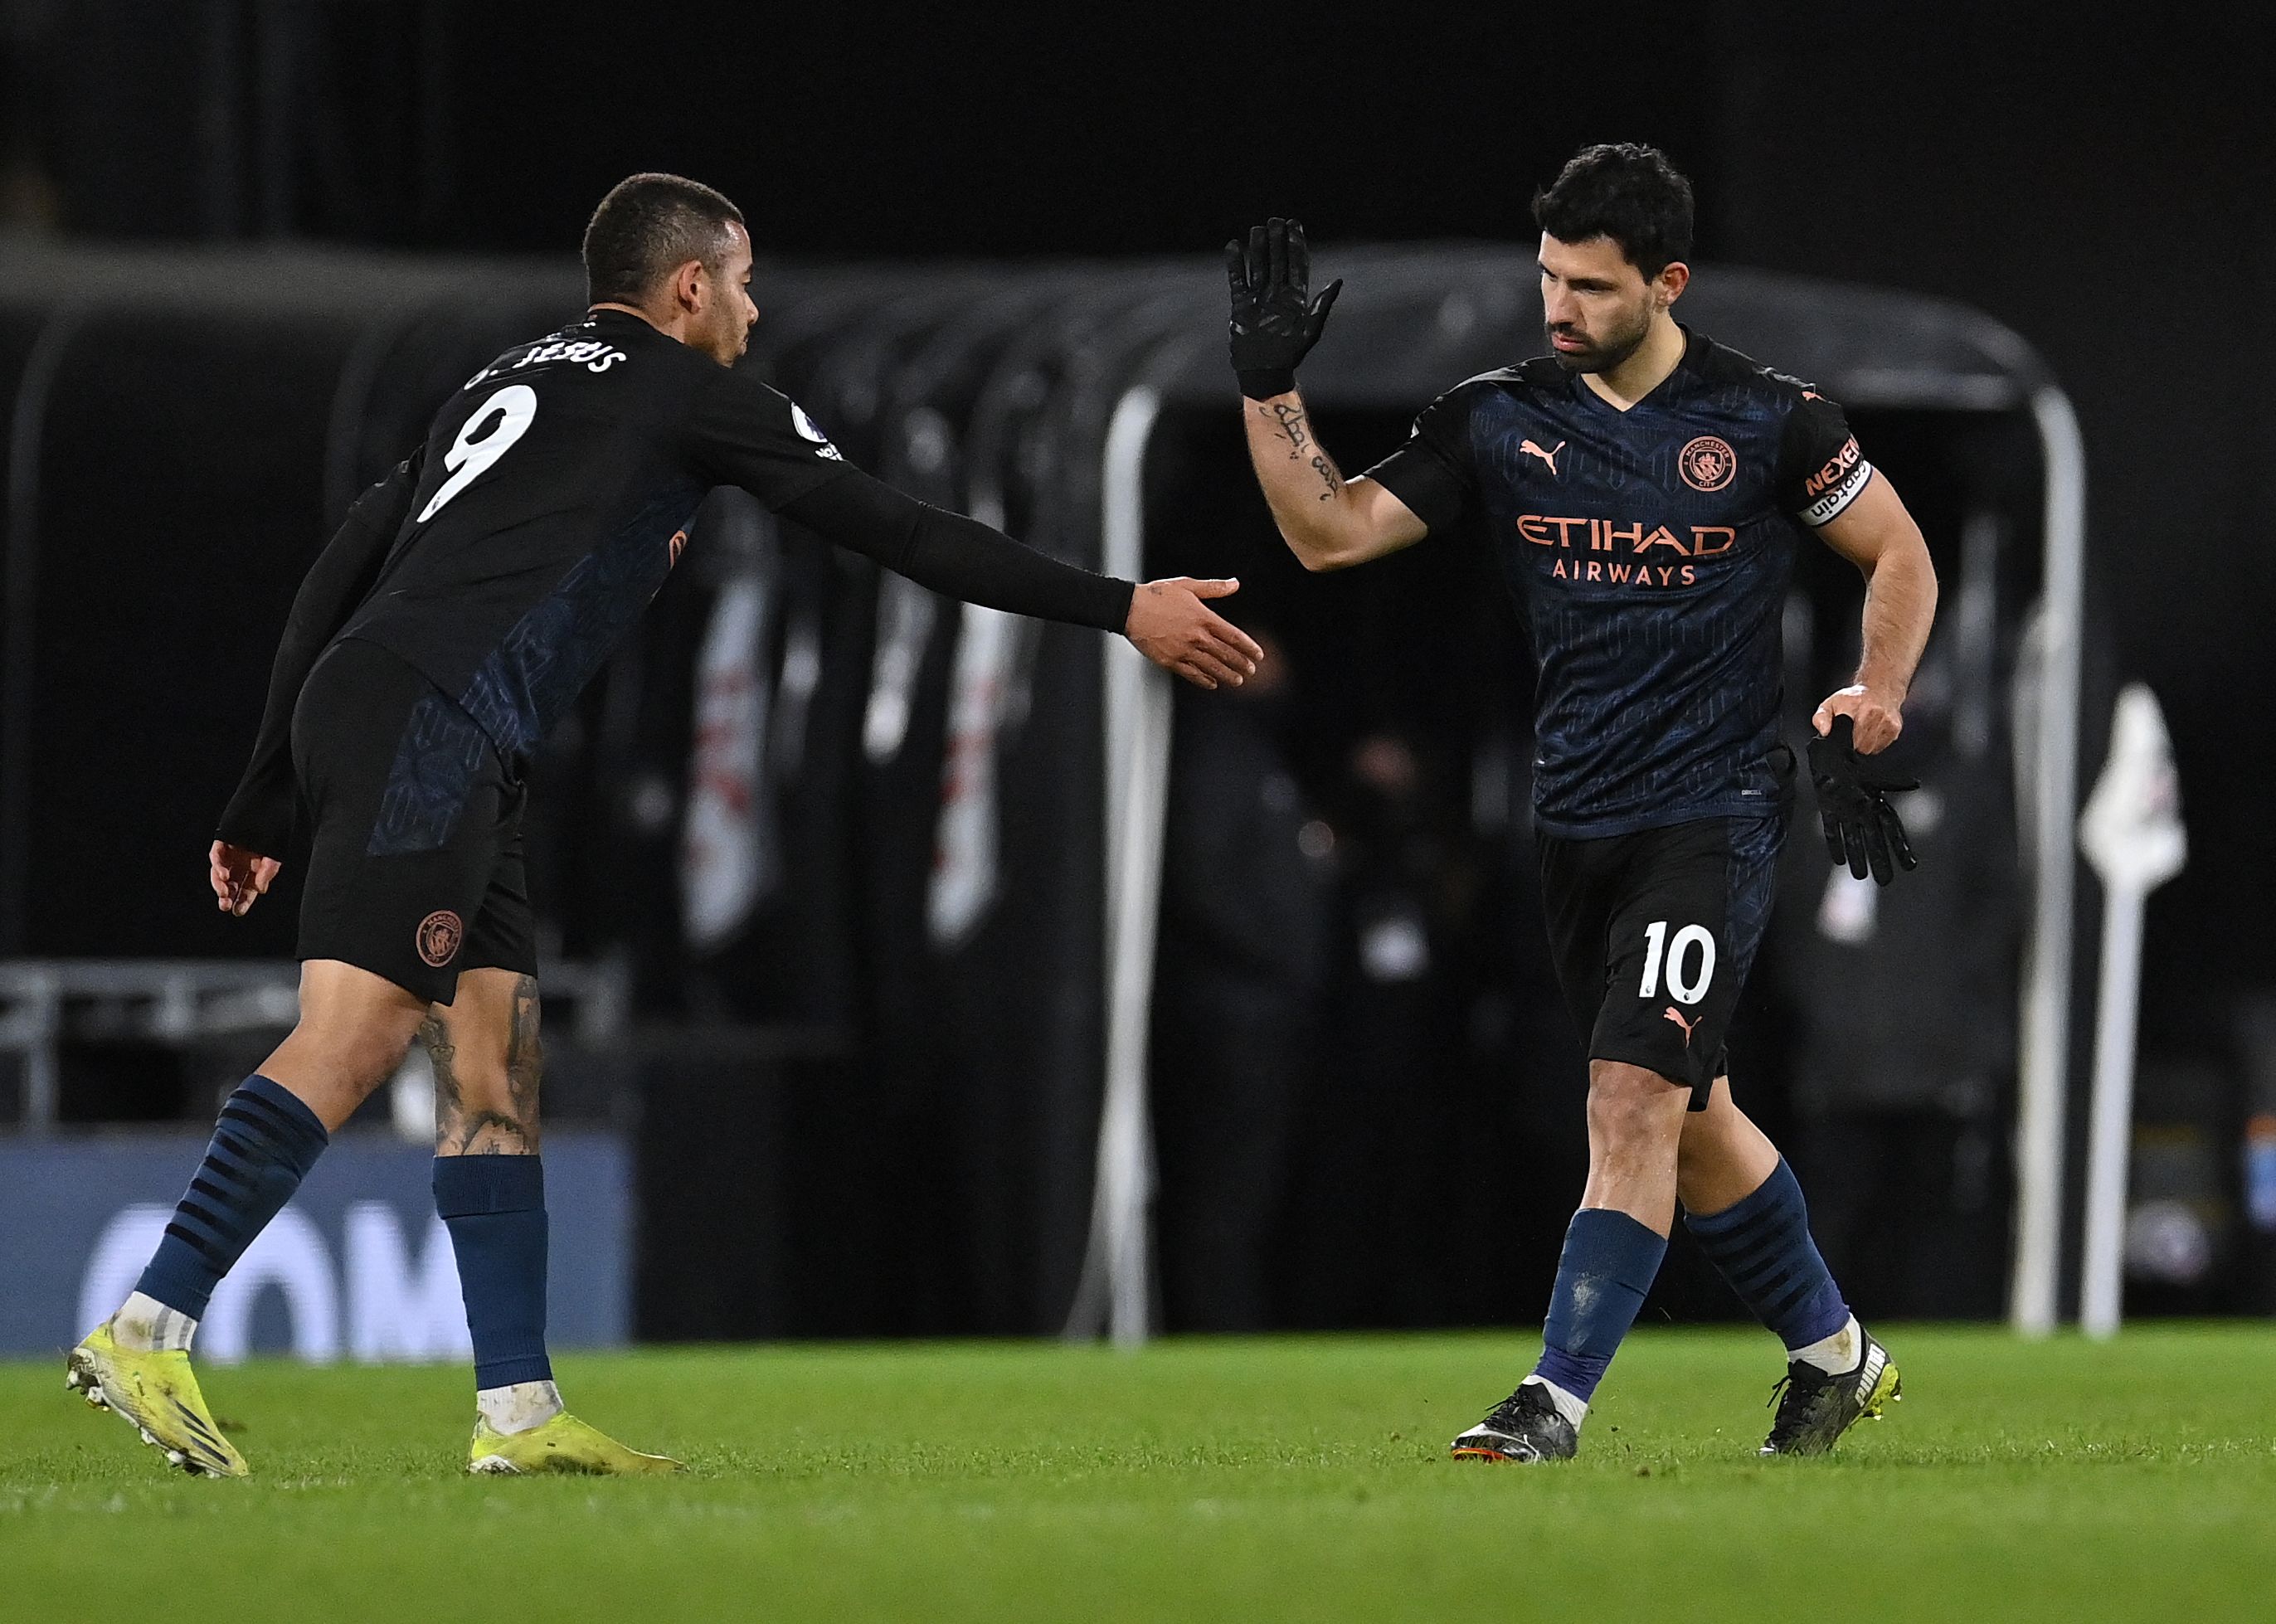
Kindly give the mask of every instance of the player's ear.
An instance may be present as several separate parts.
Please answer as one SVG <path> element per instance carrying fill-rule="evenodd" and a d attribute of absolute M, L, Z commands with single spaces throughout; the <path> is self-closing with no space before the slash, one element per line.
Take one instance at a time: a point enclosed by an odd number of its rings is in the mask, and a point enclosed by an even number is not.
<path fill-rule="evenodd" d="M 691 260 L 681 264 L 673 273 L 672 291 L 676 302 L 683 308 L 692 311 L 701 307 L 704 295 L 705 268 L 700 260 Z"/>
<path fill-rule="evenodd" d="M 1680 297 L 1688 285 L 1689 272 L 1688 265 L 1680 262 L 1672 262 L 1663 269 L 1655 283 L 1662 309 L 1671 306 Z"/>

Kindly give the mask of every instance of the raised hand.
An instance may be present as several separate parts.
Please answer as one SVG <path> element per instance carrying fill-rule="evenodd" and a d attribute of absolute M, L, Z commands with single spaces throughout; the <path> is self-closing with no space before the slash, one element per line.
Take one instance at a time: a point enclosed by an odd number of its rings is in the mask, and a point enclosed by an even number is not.
<path fill-rule="evenodd" d="M 1275 217 L 1249 232 L 1246 249 L 1238 239 L 1226 243 L 1225 258 L 1232 294 L 1230 343 L 1232 359 L 1244 396 L 1264 400 L 1294 390 L 1295 368 L 1319 338 L 1343 282 L 1331 283 L 1315 300 L 1309 295 L 1309 248 L 1301 224 Z"/>
<path fill-rule="evenodd" d="M 1210 610 L 1203 600 L 1228 596 L 1239 589 L 1238 581 L 1173 578 L 1142 583 L 1134 594 L 1124 634 L 1149 659 L 1205 689 L 1240 685 L 1256 670 L 1263 650 L 1247 634 Z"/>

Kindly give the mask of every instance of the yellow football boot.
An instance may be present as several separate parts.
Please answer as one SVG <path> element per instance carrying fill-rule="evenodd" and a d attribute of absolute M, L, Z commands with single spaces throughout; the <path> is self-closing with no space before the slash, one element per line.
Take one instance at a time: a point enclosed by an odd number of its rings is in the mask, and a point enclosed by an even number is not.
<path fill-rule="evenodd" d="M 170 1464 L 193 1475 L 240 1477 L 249 1475 L 247 1461 L 223 1436 L 204 1402 L 186 1351 L 137 1352 L 118 1346 L 108 1320 L 87 1335 L 67 1356 L 66 1388 L 81 1393 L 91 1407 L 113 1412 L 136 1428 L 142 1441 L 162 1451 Z"/>
<path fill-rule="evenodd" d="M 510 1434 L 497 1432 L 478 1414 L 469 1454 L 470 1474 L 511 1474 L 561 1473 L 623 1476 L 668 1475 L 685 1471 L 682 1463 L 664 1456 L 640 1453 L 620 1444 L 564 1411 L 530 1430 Z"/>

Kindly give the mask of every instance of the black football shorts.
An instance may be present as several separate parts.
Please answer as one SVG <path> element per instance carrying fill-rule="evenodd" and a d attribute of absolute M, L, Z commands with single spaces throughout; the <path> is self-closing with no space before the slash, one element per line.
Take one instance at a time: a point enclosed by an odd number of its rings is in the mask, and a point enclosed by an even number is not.
<path fill-rule="evenodd" d="M 1578 1029 L 1587 1036 L 1589 1058 L 1640 1066 L 1692 1090 L 1691 1110 L 1705 1109 L 1713 1081 L 1726 1067 L 1726 1041 L 1741 990 L 1769 921 L 1786 819 L 1783 813 L 1710 818 L 1605 839 L 1566 839 L 1543 833 L 1536 839 L 1549 933 L 1561 990 Z"/>
<path fill-rule="evenodd" d="M 322 654 L 303 687 L 292 719 L 292 753 L 304 812 L 314 831 L 300 921 L 299 958 L 339 960 L 376 974 L 432 1003 L 451 1004 L 460 971 L 492 967 L 535 975 L 535 922 L 527 892 L 520 823 L 526 791 L 509 774 L 494 745 L 461 708 L 402 658 L 374 643 L 347 639 Z"/>

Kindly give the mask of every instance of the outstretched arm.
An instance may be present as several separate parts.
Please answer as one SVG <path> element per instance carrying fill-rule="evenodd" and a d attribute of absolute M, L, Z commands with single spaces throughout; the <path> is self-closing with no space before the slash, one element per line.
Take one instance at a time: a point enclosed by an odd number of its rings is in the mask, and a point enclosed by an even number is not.
<path fill-rule="evenodd" d="M 1389 489 L 1364 475 L 1347 480 L 1319 439 L 1295 383 L 1295 368 L 1318 338 L 1342 283 L 1332 283 L 1314 300 L 1309 292 L 1309 248 L 1301 223 L 1276 219 L 1251 231 L 1247 244 L 1227 243 L 1225 254 L 1232 294 L 1231 352 L 1244 401 L 1246 435 L 1253 467 L 1283 538 L 1309 571 L 1346 568 L 1412 544 L 1425 536 L 1429 527 Z"/>
<path fill-rule="evenodd" d="M 1862 754 L 1876 754 L 1894 742 L 1902 730 L 1901 708 L 1931 631 L 1938 593 L 1936 576 L 1922 532 L 1885 476 L 1876 470 L 1863 490 L 1817 532 L 1831 548 L 1858 567 L 1866 579 L 1861 659 L 1852 684 L 1825 699 L 1811 719 L 1817 733 L 1826 735 L 1839 715 L 1854 717 L 1855 747 Z"/>
<path fill-rule="evenodd" d="M 969 518 L 926 505 L 852 467 L 802 409 L 747 372 L 722 368 L 699 397 L 686 424 L 687 452 L 697 469 L 715 482 L 738 485 L 818 535 L 946 596 L 1011 612 L 1124 633 L 1146 656 L 1205 687 L 1238 684 L 1252 672 L 1262 651 L 1243 634 L 1207 609 L 1201 599 L 1230 594 L 1234 583 L 1165 581 L 1139 587 L 1054 559 Z"/>
<path fill-rule="evenodd" d="M 423 446 L 362 496 L 311 567 L 296 595 L 276 656 L 261 726 L 247 770 L 222 816 L 209 855 L 210 877 L 222 911 L 243 914 L 272 882 L 292 830 L 296 793 L 290 755 L 291 719 L 300 692 L 315 660 L 372 587 L 410 505 L 423 459 Z"/>
<path fill-rule="evenodd" d="M 859 470 L 847 467 L 836 477 L 788 502 L 780 511 L 816 534 L 945 596 L 1011 612 L 1122 633 L 1148 657 L 1205 688 L 1239 685 L 1254 672 L 1262 651 L 1249 637 L 1208 609 L 1202 600 L 1231 595 L 1237 582 L 1165 580 L 1137 586 L 1050 558 L 975 520 L 925 504 Z"/>

